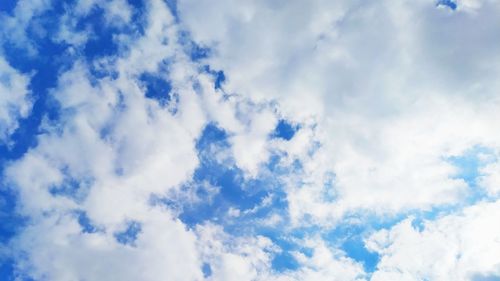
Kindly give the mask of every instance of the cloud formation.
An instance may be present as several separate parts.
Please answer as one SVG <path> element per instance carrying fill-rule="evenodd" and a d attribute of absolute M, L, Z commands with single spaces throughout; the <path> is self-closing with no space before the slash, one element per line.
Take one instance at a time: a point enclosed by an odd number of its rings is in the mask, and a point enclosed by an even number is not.
<path fill-rule="evenodd" d="M 8 144 L 10 135 L 18 128 L 18 119 L 27 117 L 31 108 L 31 103 L 28 86 L 29 75 L 23 75 L 10 66 L 3 57 L 0 57 L 0 91 L 3 95 L 0 99 L 0 141 Z"/>
<path fill-rule="evenodd" d="M 210 64 L 225 70 L 228 77 L 225 89 L 263 100 L 279 100 L 283 112 L 301 122 L 308 122 L 312 116 L 317 124 L 316 133 L 311 137 L 320 139 L 323 148 L 309 160 L 317 163 L 308 171 L 311 178 L 322 179 L 320 174 L 330 171 L 335 174 L 337 193 L 341 201 L 324 208 L 340 215 L 353 209 L 365 208 L 373 211 L 393 213 L 415 208 L 430 208 L 434 206 L 459 202 L 467 191 L 467 184 L 454 177 L 455 169 L 446 159 L 451 156 L 456 156 L 477 145 L 498 149 L 499 137 L 494 133 L 498 112 L 498 86 L 495 77 L 498 73 L 495 35 L 499 26 L 494 14 L 498 6 L 487 1 L 458 1 L 456 10 L 428 1 L 360 3 L 349 1 L 313 1 L 305 5 L 299 1 L 287 3 L 259 1 L 244 5 L 220 1 L 215 6 L 207 1 L 179 1 L 179 13 L 195 40 L 215 49 L 215 55 L 207 59 Z M 220 14 L 218 18 L 207 22 L 201 17 L 201 13 Z M 310 209 L 303 212 L 329 217 L 322 211 Z M 314 202 L 311 208 L 321 208 L 321 202 Z"/>
<path fill-rule="evenodd" d="M 500 135 L 496 127 L 500 118 L 498 74 L 499 11 L 495 1 L 382 1 L 370 3 L 359 1 L 257 1 L 249 2 L 192 0 L 98 1 L 60 2 L 22 0 L 0 10 L 0 94 L 1 191 L 0 218 L 7 217 L 18 226 L 10 232 L 0 228 L 0 268 L 13 280 L 468 280 L 488 280 L 500 276 L 498 209 Z"/>

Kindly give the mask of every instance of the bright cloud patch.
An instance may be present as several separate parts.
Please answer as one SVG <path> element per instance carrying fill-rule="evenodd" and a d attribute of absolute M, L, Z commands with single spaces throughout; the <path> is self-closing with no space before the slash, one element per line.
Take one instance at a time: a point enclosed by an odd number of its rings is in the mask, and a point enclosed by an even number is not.
<path fill-rule="evenodd" d="M 29 98 L 29 93 L 28 86 L 29 76 L 19 73 L 16 69 L 12 68 L 4 58 L 0 56 L 0 91 L 1 95 L 0 100 L 0 139 L 4 144 L 8 142 L 10 135 L 18 128 L 18 119 L 26 117 L 29 113 L 31 106 L 31 102 Z"/>
<path fill-rule="evenodd" d="M 500 278 L 500 161 L 500 113 L 499 56 L 500 9 L 495 1 L 275 1 L 138 0 L 84 1 L 19 0 L 0 3 L 0 275 L 2 280 L 214 280 L 297 280 L 496 280 Z"/>

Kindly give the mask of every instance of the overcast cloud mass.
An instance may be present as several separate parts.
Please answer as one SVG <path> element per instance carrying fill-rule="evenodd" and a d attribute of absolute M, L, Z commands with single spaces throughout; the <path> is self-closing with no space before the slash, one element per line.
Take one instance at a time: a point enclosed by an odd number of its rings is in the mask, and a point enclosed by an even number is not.
<path fill-rule="evenodd" d="M 0 0 L 0 281 L 91 281 L 95 280 L 152 281 L 342 281 L 359 280 L 500 281 L 500 3 L 495 0 L 333 0 L 105 0 Z"/>

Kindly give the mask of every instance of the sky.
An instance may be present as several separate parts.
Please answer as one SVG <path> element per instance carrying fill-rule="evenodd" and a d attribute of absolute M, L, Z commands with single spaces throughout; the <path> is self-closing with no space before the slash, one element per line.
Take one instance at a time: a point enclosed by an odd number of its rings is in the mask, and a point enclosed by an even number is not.
<path fill-rule="evenodd" d="M 143 280 L 148 281 L 349 281 L 426 280 L 500 281 L 500 79 L 500 3 L 495 0 L 309 0 L 104 0 L 0 0 L 0 281 L 25 281 Z"/>

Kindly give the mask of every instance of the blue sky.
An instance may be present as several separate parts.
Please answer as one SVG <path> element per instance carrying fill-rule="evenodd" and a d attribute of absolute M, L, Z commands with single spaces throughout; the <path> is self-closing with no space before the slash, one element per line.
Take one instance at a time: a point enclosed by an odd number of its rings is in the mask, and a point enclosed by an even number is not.
<path fill-rule="evenodd" d="M 500 280 L 500 227 L 497 223 L 500 209 L 500 136 L 496 127 L 500 112 L 498 52 L 499 6 L 487 0 L 374 2 L 346 1 L 299 1 L 123 0 L 93 1 L 11 0 L 0 3 L 0 280 L 449 280 Z"/>

